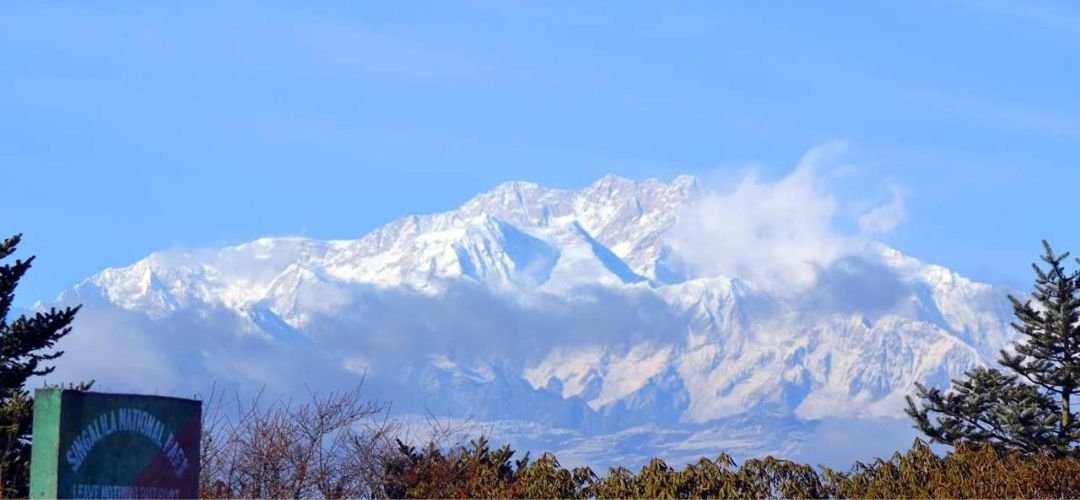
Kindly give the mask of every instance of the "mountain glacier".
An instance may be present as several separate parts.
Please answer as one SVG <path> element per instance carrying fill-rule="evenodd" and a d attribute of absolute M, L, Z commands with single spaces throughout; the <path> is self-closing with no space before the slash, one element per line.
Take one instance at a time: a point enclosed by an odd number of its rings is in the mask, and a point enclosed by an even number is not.
<path fill-rule="evenodd" d="M 976 365 L 989 363 L 1012 338 L 1007 290 L 971 280 L 865 238 L 832 259 L 816 264 L 812 286 L 787 289 L 740 276 L 708 273 L 681 254 L 676 227 L 706 193 L 695 177 L 638 181 L 609 175 L 581 190 L 552 189 L 526 182 L 508 182 L 445 213 L 400 218 L 356 240 L 321 241 L 303 238 L 267 238 L 220 249 L 158 252 L 125 268 L 107 269 L 64 292 L 57 302 L 87 304 L 71 342 L 112 343 L 115 349 L 91 361 L 72 346 L 58 375 L 102 379 L 107 388 L 176 392 L 204 390 L 212 382 L 295 390 L 302 386 L 340 386 L 365 378 L 372 395 L 393 402 L 396 413 L 468 418 L 526 447 L 555 450 L 572 462 L 633 463 L 654 454 L 678 459 L 727 450 L 741 456 L 769 453 L 808 457 L 815 433 L 839 421 L 872 435 L 879 429 L 907 429 L 902 417 L 903 398 L 917 381 L 941 386 Z M 887 451 L 853 446 L 842 461 Z"/>

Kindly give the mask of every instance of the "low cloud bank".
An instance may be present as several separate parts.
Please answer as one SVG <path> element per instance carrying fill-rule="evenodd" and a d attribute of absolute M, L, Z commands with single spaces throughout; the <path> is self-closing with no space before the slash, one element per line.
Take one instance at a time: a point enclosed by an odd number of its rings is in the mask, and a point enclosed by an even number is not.
<path fill-rule="evenodd" d="M 542 402 L 558 407 L 557 411 L 581 413 L 584 403 L 533 390 L 521 377 L 523 367 L 546 356 L 552 349 L 603 346 L 616 353 L 641 343 L 664 345 L 682 341 L 686 324 L 652 293 L 617 293 L 600 288 L 576 289 L 574 300 L 549 296 L 533 296 L 526 300 L 503 297 L 473 285 L 454 286 L 444 295 L 434 297 L 405 290 L 352 289 L 338 312 L 314 315 L 301 333 L 278 321 L 269 333 L 253 331 L 252 322 L 233 311 L 208 307 L 183 310 L 157 320 L 101 302 L 88 304 L 77 318 L 74 332 L 59 344 L 66 354 L 57 361 L 57 371 L 46 378 L 49 384 L 94 379 L 101 390 L 147 392 L 183 396 L 206 393 L 213 387 L 250 393 L 265 389 L 268 393 L 284 395 L 351 387 L 364 378 L 369 397 L 393 402 L 398 409 L 423 412 L 436 408 L 462 416 L 467 413 L 527 417 L 540 410 L 527 407 Z M 486 378 L 510 382 L 503 396 L 521 401 L 492 400 Z M 431 367 L 436 357 L 454 361 L 439 368 Z M 265 311 L 250 316 L 266 323 Z"/>

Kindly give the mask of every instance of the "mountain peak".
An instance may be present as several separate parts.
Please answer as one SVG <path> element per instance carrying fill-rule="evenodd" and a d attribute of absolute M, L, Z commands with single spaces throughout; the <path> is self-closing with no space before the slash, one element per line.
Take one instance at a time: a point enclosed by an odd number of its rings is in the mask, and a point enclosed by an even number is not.
<path fill-rule="evenodd" d="M 681 190 L 688 192 L 697 192 L 700 188 L 700 181 L 696 176 L 683 174 L 675 177 L 672 182 L 671 185 Z"/>
<path fill-rule="evenodd" d="M 592 187 L 606 188 L 620 186 L 637 186 L 638 181 L 630 178 L 617 175 L 618 174 L 608 173 L 603 176 L 592 184 Z"/>
<path fill-rule="evenodd" d="M 685 174 L 675 176 L 669 183 L 657 178 L 649 178 L 642 181 L 612 173 L 607 173 L 582 191 L 589 191 L 619 189 L 635 190 L 646 187 L 653 188 L 673 188 L 679 190 L 697 190 L 700 182 L 696 176 Z"/>
<path fill-rule="evenodd" d="M 508 199 L 521 200 L 528 199 L 546 194 L 556 190 L 528 181 L 515 180 L 511 181 L 502 182 L 490 190 L 474 197 L 474 199 Z"/>

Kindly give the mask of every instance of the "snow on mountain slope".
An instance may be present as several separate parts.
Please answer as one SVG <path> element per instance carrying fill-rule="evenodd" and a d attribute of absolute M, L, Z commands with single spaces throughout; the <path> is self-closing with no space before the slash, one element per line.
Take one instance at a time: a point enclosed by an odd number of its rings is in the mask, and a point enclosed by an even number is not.
<path fill-rule="evenodd" d="M 249 352 L 229 350 L 239 364 L 258 364 L 263 350 L 305 342 L 322 368 L 336 367 L 353 377 L 364 372 L 388 389 L 386 397 L 415 400 L 414 410 L 436 408 L 498 420 L 525 420 L 564 427 L 616 433 L 644 425 L 698 426 L 753 414 L 807 420 L 896 416 L 916 380 L 939 385 L 992 357 L 1010 338 L 1009 309 L 1002 290 L 966 279 L 943 267 L 926 264 L 879 243 L 867 243 L 820 270 L 816 286 L 799 294 L 779 296 L 740 277 L 697 274 L 679 265 L 667 238 L 678 217 L 702 194 L 697 179 L 683 175 L 669 183 L 606 177 L 581 190 L 551 189 L 525 182 L 505 183 L 449 212 L 401 218 L 356 240 L 321 241 L 299 238 L 267 238 L 219 250 L 156 253 L 126 268 L 105 270 L 64 293 L 59 300 L 143 314 L 151 324 L 168 324 L 187 317 L 216 318 L 223 312 L 238 319 L 234 334 L 261 344 Z M 199 360 L 211 355 L 209 346 L 191 354 Z"/>
<path fill-rule="evenodd" d="M 161 316 L 195 300 L 237 308 L 263 297 L 272 280 L 290 264 L 297 263 L 319 271 L 326 277 L 348 283 L 364 283 L 387 287 L 404 286 L 438 293 L 440 282 L 465 278 L 493 287 L 527 289 L 548 283 L 557 266 L 562 277 L 553 284 L 556 288 L 584 284 L 613 284 L 656 279 L 655 270 L 663 250 L 662 233 L 669 228 L 681 206 L 694 198 L 697 183 L 690 177 L 680 177 L 671 185 L 652 180 L 641 183 L 608 175 L 585 191 L 554 190 L 523 182 L 509 182 L 474 198 L 458 210 L 434 215 L 403 217 L 357 240 L 324 242 L 297 238 L 265 238 L 254 242 L 198 255 L 179 253 L 155 254 L 128 268 L 106 270 L 74 288 L 63 297 L 100 297 L 125 309 L 150 311 Z M 155 290 L 147 290 L 146 280 L 156 280 Z"/>

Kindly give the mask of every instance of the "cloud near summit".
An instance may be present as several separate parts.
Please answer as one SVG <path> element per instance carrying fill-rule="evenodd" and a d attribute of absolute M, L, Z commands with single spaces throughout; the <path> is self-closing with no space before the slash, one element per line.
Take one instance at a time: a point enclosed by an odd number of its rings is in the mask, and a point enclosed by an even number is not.
<path fill-rule="evenodd" d="M 816 285 L 822 270 L 828 268 L 840 259 L 857 253 L 872 237 L 887 234 L 896 228 L 904 218 L 903 196 L 899 188 L 893 187 L 891 201 L 856 215 L 854 222 L 861 229 L 856 233 L 845 233 L 836 227 L 845 219 L 840 214 L 845 206 L 829 189 L 827 173 L 851 168 L 838 162 L 845 148 L 834 144 L 814 148 L 807 152 L 791 172 L 776 181 L 764 181 L 752 170 L 733 189 L 725 191 L 707 186 L 700 199 L 684 208 L 671 232 L 671 242 L 675 256 L 698 275 L 720 275 L 742 279 L 775 293 L 798 293 Z"/>

